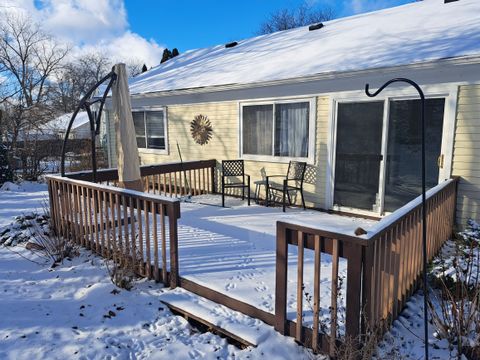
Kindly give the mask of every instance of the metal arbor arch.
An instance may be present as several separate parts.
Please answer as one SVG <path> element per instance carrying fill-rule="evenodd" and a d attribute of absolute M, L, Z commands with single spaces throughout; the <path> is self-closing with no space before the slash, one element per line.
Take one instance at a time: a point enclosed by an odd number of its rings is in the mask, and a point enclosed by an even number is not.
<path fill-rule="evenodd" d="M 86 111 L 89 119 L 90 126 L 90 130 L 92 161 L 92 166 L 93 182 L 97 182 L 97 174 L 96 151 L 95 147 L 96 143 L 96 137 L 100 131 L 100 122 L 102 113 L 106 98 L 114 82 L 117 78 L 116 72 L 112 71 L 95 84 L 85 95 L 81 100 L 79 104 L 73 113 L 66 131 L 62 147 L 61 162 L 60 168 L 62 177 L 65 177 L 65 159 L 66 147 L 71 129 L 77 115 L 82 109 Z M 108 81 L 107 85 L 102 96 L 93 98 L 92 96 L 99 87 Z M 99 103 L 100 105 L 97 112 L 92 111 L 91 106 Z"/>

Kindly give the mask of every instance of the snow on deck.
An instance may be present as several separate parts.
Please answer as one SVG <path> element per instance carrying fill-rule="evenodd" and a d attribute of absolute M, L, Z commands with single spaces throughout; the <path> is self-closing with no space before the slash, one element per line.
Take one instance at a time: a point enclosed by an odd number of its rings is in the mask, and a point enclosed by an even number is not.
<path fill-rule="evenodd" d="M 242 40 L 238 40 L 238 45 L 227 49 L 223 44 L 213 47 L 188 51 L 130 80 L 130 93 L 135 94 L 237 84 L 249 84 L 305 77 L 338 72 L 356 71 L 412 64 L 451 58 L 480 55 L 480 28 L 479 24 L 480 0 L 465 0 L 444 4 L 444 0 L 428 0 L 364 14 L 327 21 L 321 29 L 309 32 L 308 26 Z"/>
<path fill-rule="evenodd" d="M 246 202 L 230 197 L 226 198 L 226 208 L 222 208 L 220 196 L 208 195 L 194 197 L 191 203 L 182 203 L 178 229 L 179 259 L 180 276 L 252 305 L 267 312 L 274 313 L 275 292 L 276 222 L 300 219 L 305 226 L 333 228 L 342 233 L 352 235 L 355 229 L 360 226 L 367 229 L 375 225 L 375 221 L 336 215 L 315 211 L 289 208 L 284 214 L 281 209 L 256 205 L 246 206 Z M 321 269 L 321 318 L 328 323 L 331 294 L 331 255 L 322 254 Z M 293 320 L 296 315 L 297 246 L 289 246 L 289 259 L 287 317 Z M 313 289 L 313 251 L 305 249 L 305 292 L 311 294 Z M 305 323 L 310 323 L 312 315 L 312 309 L 305 294 L 304 303 Z M 345 306 L 345 297 L 346 281 L 343 282 L 343 296 L 339 296 L 339 308 L 341 313 Z M 340 260 L 339 276 L 345 278 L 347 267 L 346 261 Z"/>

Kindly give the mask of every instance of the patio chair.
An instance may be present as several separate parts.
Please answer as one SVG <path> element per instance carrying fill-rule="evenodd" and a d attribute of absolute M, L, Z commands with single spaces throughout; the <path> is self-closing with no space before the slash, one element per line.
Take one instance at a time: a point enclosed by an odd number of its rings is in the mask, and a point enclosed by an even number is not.
<path fill-rule="evenodd" d="M 268 206 L 270 196 L 273 191 L 282 193 L 283 212 L 285 212 L 286 206 L 286 198 L 288 198 L 289 204 L 292 205 L 291 201 L 290 192 L 293 191 L 300 192 L 302 203 L 303 208 L 306 209 L 304 198 L 303 189 L 303 185 L 306 168 L 306 162 L 289 161 L 288 171 L 286 175 L 271 175 L 266 177 L 266 206 Z M 270 179 L 275 177 L 282 177 L 283 181 L 281 184 L 269 181 Z"/>
<path fill-rule="evenodd" d="M 222 163 L 222 207 L 224 207 L 225 201 L 225 189 L 232 188 L 242 188 L 242 200 L 246 199 L 245 198 L 245 189 L 247 189 L 248 204 L 250 207 L 250 175 L 245 174 L 244 169 L 244 160 L 223 160 Z M 224 181 L 229 178 L 234 178 L 229 182 Z M 245 183 L 245 177 L 247 181 Z"/>

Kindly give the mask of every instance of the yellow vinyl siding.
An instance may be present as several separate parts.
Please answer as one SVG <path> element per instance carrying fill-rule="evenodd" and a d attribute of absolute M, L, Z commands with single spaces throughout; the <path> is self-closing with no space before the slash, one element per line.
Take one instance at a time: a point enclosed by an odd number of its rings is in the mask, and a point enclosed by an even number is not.
<path fill-rule="evenodd" d="M 142 164 L 158 163 L 179 161 L 177 146 L 177 140 L 181 150 L 183 160 L 197 160 L 214 158 L 220 161 L 224 159 L 237 159 L 239 155 L 239 104 L 235 101 L 221 102 L 185 105 L 177 105 L 167 106 L 168 139 L 169 145 L 169 155 L 157 154 L 153 151 L 140 151 Z M 328 97 L 318 97 L 316 106 L 317 116 L 315 129 L 310 129 L 311 136 L 315 136 L 315 166 L 308 166 L 304 194 L 308 206 L 323 208 L 325 203 L 325 187 L 327 156 L 327 140 L 329 105 Z M 254 181 L 261 179 L 261 174 L 263 170 L 269 175 L 280 174 L 286 174 L 288 164 L 272 162 L 245 160 L 246 172 L 251 175 L 252 187 L 252 196 L 255 189 Z M 193 140 L 190 133 L 190 123 L 197 114 L 206 115 L 211 122 L 213 129 L 213 136 L 209 143 L 203 146 L 196 144 Z"/>
<path fill-rule="evenodd" d="M 457 175 L 462 177 L 458 187 L 457 210 L 457 222 L 460 226 L 464 226 L 468 218 L 472 218 L 478 221 L 480 220 L 480 85 L 466 85 L 460 87 L 458 96 L 457 111 L 452 174 Z"/>

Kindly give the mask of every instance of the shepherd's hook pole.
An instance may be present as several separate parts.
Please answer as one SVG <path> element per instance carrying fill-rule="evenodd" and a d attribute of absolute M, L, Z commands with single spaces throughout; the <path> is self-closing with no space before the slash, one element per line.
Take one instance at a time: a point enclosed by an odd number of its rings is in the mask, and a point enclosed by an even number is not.
<path fill-rule="evenodd" d="M 370 97 L 375 97 L 391 84 L 397 82 L 402 82 L 407 83 L 414 87 L 419 94 L 421 101 L 421 117 L 422 129 L 421 133 L 422 147 L 421 149 L 422 153 L 422 224 L 423 270 L 424 304 L 424 330 L 425 352 L 425 359 L 429 360 L 428 327 L 428 295 L 427 272 L 427 246 L 426 241 L 427 237 L 426 218 L 426 171 L 425 136 L 426 132 L 425 111 L 425 97 L 423 91 L 417 83 L 407 78 L 395 78 L 388 81 L 380 87 L 377 91 L 372 94 L 369 90 L 369 84 L 367 83 L 365 87 L 365 94 Z"/>

